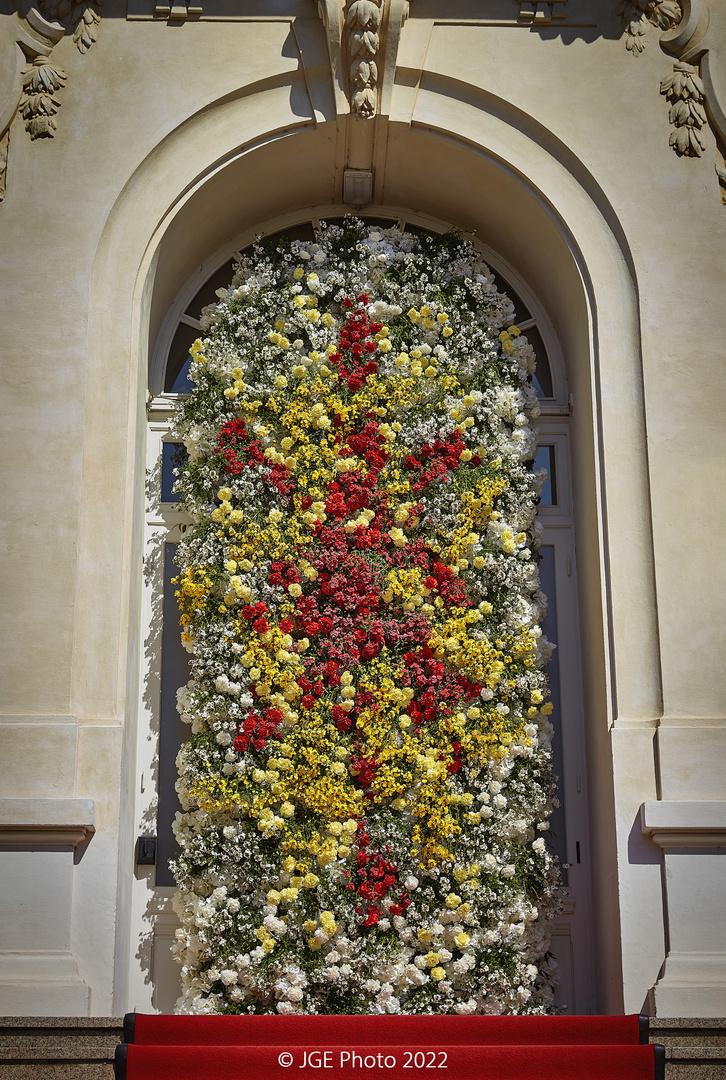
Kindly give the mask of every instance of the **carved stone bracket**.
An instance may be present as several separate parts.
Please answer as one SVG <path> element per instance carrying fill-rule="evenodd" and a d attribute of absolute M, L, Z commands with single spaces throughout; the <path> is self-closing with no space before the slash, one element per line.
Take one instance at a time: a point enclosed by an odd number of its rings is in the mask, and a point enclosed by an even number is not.
<path fill-rule="evenodd" d="M 174 2 L 174 0 L 157 0 L 154 10 L 154 17 L 165 19 L 170 22 L 181 22 L 200 18 L 203 14 L 202 0 L 186 0 L 186 2 Z"/>

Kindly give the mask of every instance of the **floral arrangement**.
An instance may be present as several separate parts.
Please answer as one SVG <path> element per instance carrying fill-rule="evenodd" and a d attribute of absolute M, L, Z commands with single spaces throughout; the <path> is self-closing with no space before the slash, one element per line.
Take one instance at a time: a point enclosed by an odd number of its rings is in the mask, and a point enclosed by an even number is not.
<path fill-rule="evenodd" d="M 174 951 L 182 967 L 182 1012 L 370 1013 L 530 1013 L 550 1010 L 555 964 L 548 956 L 548 921 L 556 908 L 557 869 L 544 841 L 553 795 L 545 663 L 552 650 L 539 629 L 545 606 L 536 568 L 536 497 L 545 474 L 533 474 L 534 355 L 480 255 L 460 238 L 379 229 L 348 219 L 321 229 L 317 242 L 260 241 L 201 320 L 206 336 L 192 346 L 193 391 L 179 403 L 175 429 L 189 455 L 177 475 L 183 505 L 195 523 L 180 544 L 178 590 L 185 643 L 193 654 L 191 682 L 179 692 L 179 708 L 193 735 L 180 753 L 176 910 L 181 920 Z"/>

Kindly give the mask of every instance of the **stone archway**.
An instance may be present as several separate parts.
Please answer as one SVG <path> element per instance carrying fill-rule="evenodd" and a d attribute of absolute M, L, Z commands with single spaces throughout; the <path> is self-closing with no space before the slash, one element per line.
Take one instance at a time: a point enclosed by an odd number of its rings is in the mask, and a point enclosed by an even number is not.
<path fill-rule="evenodd" d="M 584 674 L 592 816 L 598 825 L 592 840 L 599 1008 L 615 1012 L 623 1006 L 618 992 L 607 988 L 621 984 L 620 947 L 639 937 L 654 979 L 662 956 L 662 918 L 659 876 L 637 884 L 642 912 L 620 903 L 637 886 L 627 870 L 627 837 L 616 834 L 613 786 L 620 784 L 621 766 L 649 735 L 643 721 L 658 715 L 657 657 L 636 294 L 627 252 L 611 209 L 585 169 L 552 136 L 505 105 L 469 87 L 433 80 L 421 85 L 413 115 L 398 119 L 392 107 L 380 183 L 388 209 L 422 213 L 477 235 L 502 252 L 544 302 L 561 343 L 575 406 L 572 419 L 575 517 L 578 542 Z M 121 635 L 120 678 L 108 679 L 124 702 L 126 726 L 123 774 L 129 792 L 134 786 L 140 619 L 141 501 L 145 433 L 144 410 L 148 349 L 173 298 L 193 268 L 233 236 L 257 231 L 262 220 L 281 228 L 303 212 L 350 210 L 340 200 L 341 175 L 336 169 L 336 124 L 302 122 L 290 109 L 290 95 L 277 88 L 247 92 L 195 116 L 165 139 L 131 177 L 109 216 L 95 259 L 89 318 L 89 398 L 98 406 L 87 416 L 78 596 L 96 595 L 96 603 L 78 603 L 78 657 L 89 653 L 98 636 Z M 120 913 L 127 910 L 128 886 L 121 873 L 117 898 L 117 1000 L 127 1001 L 132 928 Z M 131 804 L 122 823 L 121 867 L 131 863 L 135 824 Z M 125 526 L 100 545 L 101 523 L 123 521 Z M 627 721 L 622 735 L 608 732 L 614 718 Z"/>

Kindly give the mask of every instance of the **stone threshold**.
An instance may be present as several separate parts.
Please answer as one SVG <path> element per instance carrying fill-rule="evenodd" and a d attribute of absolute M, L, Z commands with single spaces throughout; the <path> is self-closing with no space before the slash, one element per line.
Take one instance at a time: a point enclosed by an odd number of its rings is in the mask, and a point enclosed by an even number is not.
<path fill-rule="evenodd" d="M 0 1017 L 0 1080 L 113 1080 L 113 1060 L 116 1045 L 123 1041 L 123 1019 L 116 1017 Z M 726 1018 L 650 1018 L 650 1040 L 666 1046 L 666 1080 L 726 1080 Z"/>

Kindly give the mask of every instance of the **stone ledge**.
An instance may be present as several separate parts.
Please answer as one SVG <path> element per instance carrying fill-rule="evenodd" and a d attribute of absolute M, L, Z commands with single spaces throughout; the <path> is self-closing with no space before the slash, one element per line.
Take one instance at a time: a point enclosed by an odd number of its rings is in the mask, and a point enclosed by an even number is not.
<path fill-rule="evenodd" d="M 58 799 L 28 798 L 24 799 L 0 799 L 0 850 L 17 849 L 58 848 L 74 850 L 88 841 L 95 831 L 95 802 L 90 799 Z"/>

